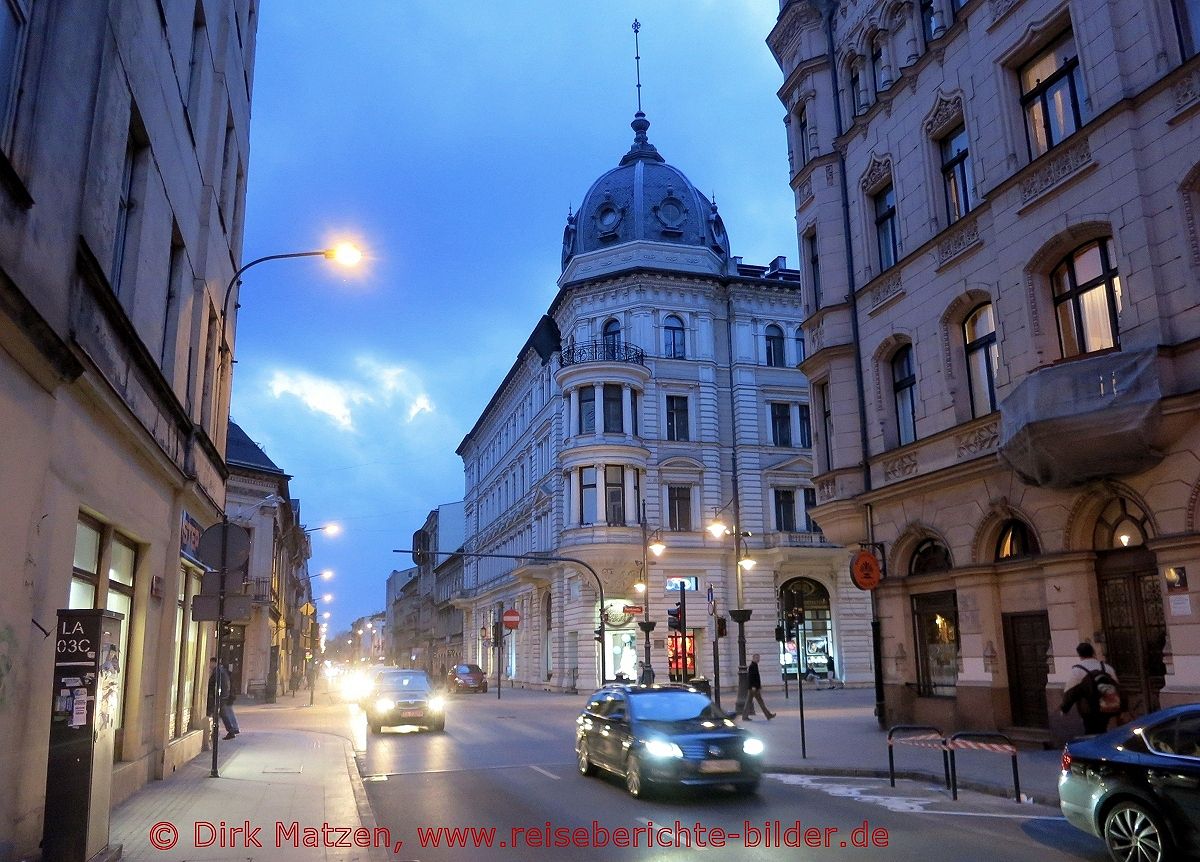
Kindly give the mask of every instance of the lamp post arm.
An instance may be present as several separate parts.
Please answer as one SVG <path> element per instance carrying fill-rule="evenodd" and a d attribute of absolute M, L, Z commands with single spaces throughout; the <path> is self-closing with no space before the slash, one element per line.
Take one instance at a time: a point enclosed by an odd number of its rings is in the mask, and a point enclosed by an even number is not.
<path fill-rule="evenodd" d="M 229 302 L 232 290 L 244 272 L 257 265 L 269 261 L 283 259 L 318 256 L 327 256 L 328 250 L 315 250 L 311 251 L 276 254 L 260 257 L 245 264 L 236 271 L 229 282 L 224 293 L 222 312 L 222 330 L 227 319 Z"/>

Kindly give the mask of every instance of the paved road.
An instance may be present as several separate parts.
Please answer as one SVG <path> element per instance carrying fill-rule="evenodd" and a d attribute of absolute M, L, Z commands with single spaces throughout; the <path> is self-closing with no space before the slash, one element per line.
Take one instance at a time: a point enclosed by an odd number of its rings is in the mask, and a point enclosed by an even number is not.
<path fill-rule="evenodd" d="M 943 788 L 903 781 L 894 791 L 885 781 L 781 774 L 768 776 L 758 796 L 746 799 L 721 791 L 672 793 L 648 802 L 631 799 L 616 776 L 584 778 L 575 771 L 572 731 L 581 698 L 516 693 L 498 702 L 493 695 L 462 695 L 451 700 L 445 734 L 392 730 L 369 737 L 361 713 L 351 709 L 351 732 L 376 820 L 405 844 L 395 858 L 416 860 L 505 859 L 679 859 L 677 846 L 691 846 L 686 859 L 929 859 L 932 851 L 939 860 L 1102 860 L 1107 858 L 1101 843 L 1067 826 L 1055 810 L 968 792 L 952 803 Z M 439 827 L 476 829 L 475 833 L 429 833 Z M 799 839 L 799 849 L 782 849 L 772 842 Z M 714 847 L 715 829 L 725 830 L 725 847 Z M 574 846 L 578 838 L 593 845 L 607 840 L 607 846 Z M 615 846 L 620 839 L 639 842 L 637 847 Z M 468 844 L 448 848 L 450 839 Z"/>

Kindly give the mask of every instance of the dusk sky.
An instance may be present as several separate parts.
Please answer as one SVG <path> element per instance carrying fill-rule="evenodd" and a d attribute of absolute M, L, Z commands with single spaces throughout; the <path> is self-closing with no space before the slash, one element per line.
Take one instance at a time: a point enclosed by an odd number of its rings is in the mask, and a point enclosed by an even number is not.
<path fill-rule="evenodd" d="M 232 416 L 287 474 L 309 528 L 334 520 L 344 528 L 336 538 L 314 533 L 311 572 L 332 568 L 337 577 L 314 592 L 333 592 L 331 633 L 341 632 L 356 617 L 384 609 L 386 576 L 412 562 L 390 550 L 406 546 L 432 507 L 464 497 L 463 467 L 456 451 L 556 293 L 564 220 L 592 183 L 630 148 L 636 99 L 632 20 L 640 19 L 642 100 L 651 142 L 705 194 L 715 194 L 735 254 L 762 265 L 782 253 L 796 266 L 795 225 L 779 89 L 781 74 L 764 42 L 780 10 L 775 0 L 660 2 L 448 2 L 444 0 L 288 0 L 261 4 L 254 88 L 244 262 L 263 255 L 323 248 L 347 237 L 362 246 L 368 259 L 353 273 L 318 258 L 265 263 L 247 272 L 240 296 Z"/>

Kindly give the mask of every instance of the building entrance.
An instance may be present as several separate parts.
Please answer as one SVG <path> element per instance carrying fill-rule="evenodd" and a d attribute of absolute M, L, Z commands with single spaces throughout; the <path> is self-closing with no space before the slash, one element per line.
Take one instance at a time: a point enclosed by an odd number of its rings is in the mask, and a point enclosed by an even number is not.
<path fill-rule="evenodd" d="M 1166 629 L 1160 580 L 1154 554 L 1142 547 L 1099 552 L 1096 564 L 1103 629 L 1105 634 L 1104 657 L 1116 672 L 1120 686 L 1127 698 L 1129 711 L 1139 716 L 1159 709 L 1159 692 L 1165 684 L 1165 663 L 1163 658 L 1166 640 Z"/>

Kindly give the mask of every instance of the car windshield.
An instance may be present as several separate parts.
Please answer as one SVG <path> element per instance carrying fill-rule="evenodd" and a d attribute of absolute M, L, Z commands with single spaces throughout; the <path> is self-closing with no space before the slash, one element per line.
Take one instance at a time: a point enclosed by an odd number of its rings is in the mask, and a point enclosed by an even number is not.
<path fill-rule="evenodd" d="M 405 690 L 424 691 L 428 689 L 428 681 L 424 673 L 406 672 L 393 672 L 382 673 L 377 680 L 377 688 L 391 690 Z"/>
<path fill-rule="evenodd" d="M 478 673 L 482 673 L 481 669 L 473 665 L 459 665 L 457 668 L 457 672 L 461 674 Z"/>
<path fill-rule="evenodd" d="M 708 697 L 702 694 L 681 690 L 679 691 L 658 691 L 639 693 L 630 693 L 629 700 L 632 717 L 648 721 L 676 722 L 704 718 L 720 718 Z"/>

